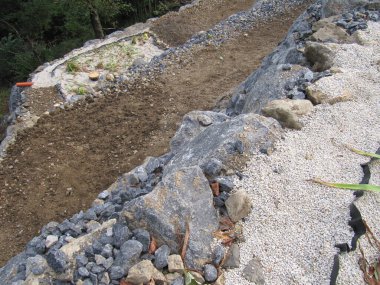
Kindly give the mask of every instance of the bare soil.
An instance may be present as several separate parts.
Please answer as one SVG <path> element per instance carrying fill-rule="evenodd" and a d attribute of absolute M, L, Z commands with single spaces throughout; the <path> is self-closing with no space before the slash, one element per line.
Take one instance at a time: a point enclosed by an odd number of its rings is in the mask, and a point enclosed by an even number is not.
<path fill-rule="evenodd" d="M 201 0 L 198 4 L 181 12 L 171 12 L 165 15 L 154 22 L 152 29 L 159 37 L 163 41 L 170 46 L 178 46 L 184 43 L 193 35 L 201 31 L 205 31 L 212 27 L 224 19 L 240 11 L 246 10 L 252 7 L 256 1 L 252 0 Z"/>
<path fill-rule="evenodd" d="M 284 37 L 288 28 L 305 7 L 301 8 L 253 28 L 247 35 L 227 41 L 220 48 L 208 47 L 192 50 L 184 64 L 173 64 L 153 80 L 133 86 L 127 94 L 115 93 L 91 102 L 83 102 L 74 108 L 57 112 L 47 116 L 42 116 L 35 127 L 29 129 L 18 135 L 16 143 L 9 148 L 8 155 L 1 164 L 0 175 L 0 266 L 4 264 L 9 258 L 22 250 L 26 242 L 36 235 L 42 226 L 51 220 L 60 221 L 83 209 L 88 208 L 99 192 L 107 188 L 117 177 L 138 165 L 148 156 L 158 156 L 168 151 L 169 142 L 184 114 L 195 109 L 202 110 L 211 109 L 222 95 L 241 82 L 255 69 L 259 66 L 264 56 L 271 52 Z M 48 96 L 54 96 L 53 90 L 44 90 Z"/>

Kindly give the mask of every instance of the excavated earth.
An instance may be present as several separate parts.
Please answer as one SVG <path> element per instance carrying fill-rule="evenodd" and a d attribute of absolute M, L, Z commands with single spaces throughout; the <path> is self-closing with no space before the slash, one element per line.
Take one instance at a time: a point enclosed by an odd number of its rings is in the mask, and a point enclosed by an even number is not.
<path fill-rule="evenodd" d="M 167 69 L 149 79 L 143 78 L 130 85 L 127 93 L 119 91 L 111 92 L 104 97 L 93 100 L 84 101 L 69 109 L 42 116 L 35 126 L 18 134 L 16 141 L 7 151 L 7 155 L 1 163 L 0 174 L 0 226 L 0 267 L 11 257 L 22 250 L 28 240 L 35 236 L 43 225 L 53 220 L 59 221 L 83 209 L 88 208 L 99 192 L 107 188 L 120 175 L 141 164 L 146 156 L 158 156 L 168 151 L 169 142 L 184 115 L 191 110 L 203 110 L 212 109 L 223 96 L 228 96 L 231 90 L 246 78 L 276 46 L 283 39 L 292 23 L 307 6 L 303 5 L 296 9 L 259 24 L 237 37 L 228 40 L 218 47 L 208 46 L 193 48 L 176 62 L 167 62 Z M 173 14 L 164 17 L 157 22 L 154 30 L 159 37 L 172 46 L 181 44 L 193 34 L 208 29 L 221 20 L 238 11 L 251 7 L 255 1 L 249 0 L 204 1 L 197 11 L 188 9 L 184 17 Z M 29 90 L 31 96 L 41 101 L 41 112 L 56 98 L 55 88 Z"/>

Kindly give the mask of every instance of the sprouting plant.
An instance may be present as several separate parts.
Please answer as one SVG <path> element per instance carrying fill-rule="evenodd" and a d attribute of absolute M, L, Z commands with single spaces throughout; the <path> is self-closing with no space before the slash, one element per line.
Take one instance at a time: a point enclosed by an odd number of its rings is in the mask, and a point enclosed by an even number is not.
<path fill-rule="evenodd" d="M 311 180 L 311 181 L 319 184 L 331 187 L 343 189 L 356 190 L 362 190 L 367 191 L 380 192 L 380 186 L 376 185 L 366 184 L 354 184 L 338 183 L 334 183 L 328 182 L 316 178 L 312 179 Z M 356 153 L 362 155 L 370 157 L 375 159 L 379 159 L 380 155 L 373 153 L 367 152 L 350 147 L 347 146 L 347 148 Z"/>
<path fill-rule="evenodd" d="M 80 66 L 79 66 L 78 62 L 77 62 L 74 60 L 68 60 L 66 64 L 66 68 L 67 72 L 73 73 L 71 72 L 77 72 L 81 70 Z"/>
<path fill-rule="evenodd" d="M 104 68 L 110 71 L 114 71 L 112 72 L 116 71 L 118 66 L 116 61 L 111 61 L 107 63 Z"/>
<path fill-rule="evenodd" d="M 128 56 L 131 57 L 137 53 L 137 51 L 135 47 L 131 45 L 125 45 L 123 48 L 124 53 Z"/>

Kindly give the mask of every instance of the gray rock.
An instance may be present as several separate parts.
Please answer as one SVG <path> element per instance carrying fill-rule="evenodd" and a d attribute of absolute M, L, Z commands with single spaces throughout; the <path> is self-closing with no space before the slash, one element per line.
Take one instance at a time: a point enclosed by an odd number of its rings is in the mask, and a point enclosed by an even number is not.
<path fill-rule="evenodd" d="M 148 180 L 148 174 L 144 168 L 145 167 L 139 166 L 141 167 L 137 167 L 134 171 L 133 169 L 134 173 L 138 176 L 139 181 L 144 182 Z"/>
<path fill-rule="evenodd" d="M 120 223 L 116 223 L 113 227 L 113 244 L 116 248 L 120 248 L 124 242 L 125 243 L 132 235 L 132 234 L 127 225 Z"/>
<path fill-rule="evenodd" d="M 82 285 L 94 285 L 94 283 L 90 280 L 92 279 L 88 279 L 88 278 L 84 280 Z"/>
<path fill-rule="evenodd" d="M 166 245 L 164 245 L 162 246 L 156 250 L 155 255 L 154 254 L 155 258 L 154 264 L 156 268 L 161 270 L 162 269 L 168 265 L 168 259 L 170 252 L 170 248 Z"/>
<path fill-rule="evenodd" d="M 106 258 L 112 257 L 113 253 L 113 246 L 110 244 L 106 244 L 103 248 L 101 252 L 101 255 L 105 257 Z"/>
<path fill-rule="evenodd" d="M 89 220 L 96 220 L 97 218 L 97 216 L 94 210 L 95 209 L 91 209 L 87 210 L 84 214 L 84 219 Z"/>
<path fill-rule="evenodd" d="M 213 282 L 218 278 L 218 274 L 217 270 L 214 265 L 208 264 L 204 266 L 204 277 L 207 282 Z"/>
<path fill-rule="evenodd" d="M 208 127 L 207 131 L 201 132 L 190 141 L 189 141 L 177 152 L 164 169 L 164 175 L 180 168 L 185 167 L 200 165 L 204 167 L 213 159 L 219 160 L 228 168 L 227 160 L 231 158 L 231 146 L 234 146 L 238 140 L 243 141 L 244 145 L 244 152 L 249 154 L 259 150 L 266 150 L 271 148 L 274 141 L 278 139 L 281 128 L 275 120 L 266 118 L 256 114 L 244 114 L 225 121 L 220 123 L 214 123 Z M 237 150 L 236 155 L 240 155 Z"/>
<path fill-rule="evenodd" d="M 247 280 L 256 284 L 260 285 L 264 285 L 265 281 L 263 271 L 263 267 L 259 259 L 255 257 L 248 264 L 243 270 L 243 272 L 242 276 Z"/>
<path fill-rule="evenodd" d="M 119 266 L 112 266 L 109 271 L 109 277 L 113 280 L 117 280 L 123 278 L 125 276 L 125 272 L 123 268 Z"/>
<path fill-rule="evenodd" d="M 46 259 L 40 255 L 37 255 L 33 257 L 29 257 L 26 262 L 26 274 L 27 276 L 31 273 L 35 275 L 41 275 L 48 267 L 48 265 Z"/>
<path fill-rule="evenodd" d="M 86 267 L 79 267 L 78 270 L 78 274 L 83 277 L 88 277 L 90 276 L 90 272 L 88 271 Z"/>
<path fill-rule="evenodd" d="M 110 284 L 110 280 L 111 281 L 108 273 L 106 272 L 104 273 L 103 273 L 100 279 L 100 284 L 102 285 L 102 283 L 106 285 Z"/>
<path fill-rule="evenodd" d="M 168 245 L 172 252 L 179 252 L 181 244 L 177 237 L 179 233 L 185 234 L 186 228 L 186 220 L 189 224 L 190 229 L 198 229 L 190 232 L 189 244 L 185 259 L 187 266 L 191 268 L 201 268 L 205 260 L 210 259 L 211 250 L 210 245 L 213 238 L 212 233 L 218 228 L 218 223 L 215 209 L 212 202 L 212 194 L 207 180 L 199 167 L 191 167 L 189 168 L 184 168 L 164 176 L 161 183 L 150 193 L 125 204 L 124 209 L 122 213 L 128 222 L 129 226 L 133 228 L 146 228 L 156 240 L 158 244 L 164 244 Z M 208 220 L 203 218 L 208 216 Z"/>
<path fill-rule="evenodd" d="M 143 252 L 147 252 L 150 244 L 150 236 L 149 232 L 144 229 L 137 229 L 133 231 L 133 235 L 136 240 L 140 242 L 143 246 Z"/>
<path fill-rule="evenodd" d="M 97 254 L 95 256 L 95 261 L 97 265 L 102 265 L 106 262 L 106 258 L 101 255 Z"/>
<path fill-rule="evenodd" d="M 77 255 L 76 258 L 76 262 L 79 267 L 84 266 L 86 266 L 89 260 L 88 259 L 85 255 L 81 254 L 79 255 Z"/>
<path fill-rule="evenodd" d="M 101 227 L 101 224 L 99 222 L 92 220 L 91 220 L 85 225 L 85 229 L 86 228 L 88 233 L 90 233 Z"/>
<path fill-rule="evenodd" d="M 228 118 L 226 115 L 219 113 L 207 111 L 194 111 L 185 115 L 182 122 L 181 126 L 171 141 L 170 145 L 171 147 L 171 151 L 176 152 L 181 149 L 182 146 L 188 143 L 203 131 L 207 127 L 213 123 L 219 123 L 224 121 Z"/>
<path fill-rule="evenodd" d="M 63 273 L 66 269 L 68 266 L 68 259 L 66 255 L 60 250 L 50 250 L 47 254 L 46 256 L 47 262 L 52 269 L 56 272 L 59 273 Z"/>
<path fill-rule="evenodd" d="M 220 174 L 223 168 L 223 163 L 217 159 L 213 158 L 211 160 L 206 162 L 205 164 L 201 165 L 201 169 L 202 169 L 206 176 L 213 177 L 214 177 Z"/>
<path fill-rule="evenodd" d="M 149 174 L 153 173 L 160 167 L 161 163 L 159 159 L 154 157 L 147 157 L 144 162 L 143 164 L 146 171 Z"/>
<path fill-rule="evenodd" d="M 128 240 L 120 247 L 120 251 L 118 255 L 116 256 L 115 261 L 115 265 L 121 266 L 124 270 L 124 272 L 128 272 L 129 269 L 135 264 L 139 261 L 139 258 L 142 252 L 143 246 L 139 241 L 133 240 Z"/>
<path fill-rule="evenodd" d="M 185 281 L 183 277 L 181 276 L 177 278 L 171 283 L 169 284 L 171 285 L 184 285 L 185 283 Z"/>
<path fill-rule="evenodd" d="M 215 248 L 213 252 L 213 260 L 212 260 L 214 265 L 218 267 L 224 258 L 225 254 L 225 250 L 224 247 L 218 244 Z"/>
<path fill-rule="evenodd" d="M 35 237 L 27 244 L 25 252 L 29 256 L 33 256 L 39 254 L 44 254 L 45 252 L 46 247 L 45 246 L 45 240 L 41 237 Z"/>
<path fill-rule="evenodd" d="M 230 178 L 226 177 L 218 177 L 214 180 L 219 183 L 220 189 L 220 190 L 224 192 L 228 192 L 228 193 L 232 191 L 232 190 L 235 186 L 233 182 Z"/>
<path fill-rule="evenodd" d="M 171 273 L 178 273 L 183 274 L 185 270 L 184 265 L 182 259 L 180 255 L 170 255 L 168 258 L 168 271 Z"/>
<path fill-rule="evenodd" d="M 314 42 L 307 42 L 305 46 L 305 56 L 310 63 L 311 63 L 313 67 L 313 71 L 319 72 L 324 71 L 331 68 L 333 65 L 334 56 L 335 56 L 331 49 L 322 44 L 321 44 Z"/>
<path fill-rule="evenodd" d="M 237 222 L 239 221 L 250 214 L 252 210 L 252 204 L 246 192 L 242 190 L 240 190 L 230 195 L 225 204 L 230 218 L 233 222 Z"/>
<path fill-rule="evenodd" d="M 240 250 L 238 244 L 232 244 L 227 252 L 225 260 L 222 267 L 228 269 L 239 268 L 240 264 Z"/>
<path fill-rule="evenodd" d="M 96 265 L 92 266 L 91 271 L 92 273 L 97 274 L 101 273 L 105 271 L 105 268 L 101 266 L 94 264 Z"/>
<path fill-rule="evenodd" d="M 101 192 L 98 196 L 99 199 L 103 199 L 104 200 L 109 197 L 110 194 L 108 190 L 104 190 L 106 191 Z"/>
<path fill-rule="evenodd" d="M 315 32 L 313 34 L 310 38 L 310 40 L 320 42 L 341 43 L 353 43 L 354 41 L 352 37 L 343 29 L 334 23 L 327 23 L 322 27 L 320 28 Z"/>

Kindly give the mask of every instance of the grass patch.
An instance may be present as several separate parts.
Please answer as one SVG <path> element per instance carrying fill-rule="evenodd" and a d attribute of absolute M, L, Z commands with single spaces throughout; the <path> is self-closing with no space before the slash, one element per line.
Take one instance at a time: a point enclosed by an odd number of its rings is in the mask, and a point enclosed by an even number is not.
<path fill-rule="evenodd" d="M 81 68 L 79 64 L 79 63 L 74 60 L 69 60 L 68 62 L 67 60 L 66 67 L 66 71 L 70 73 L 77 72 L 81 70 Z"/>

